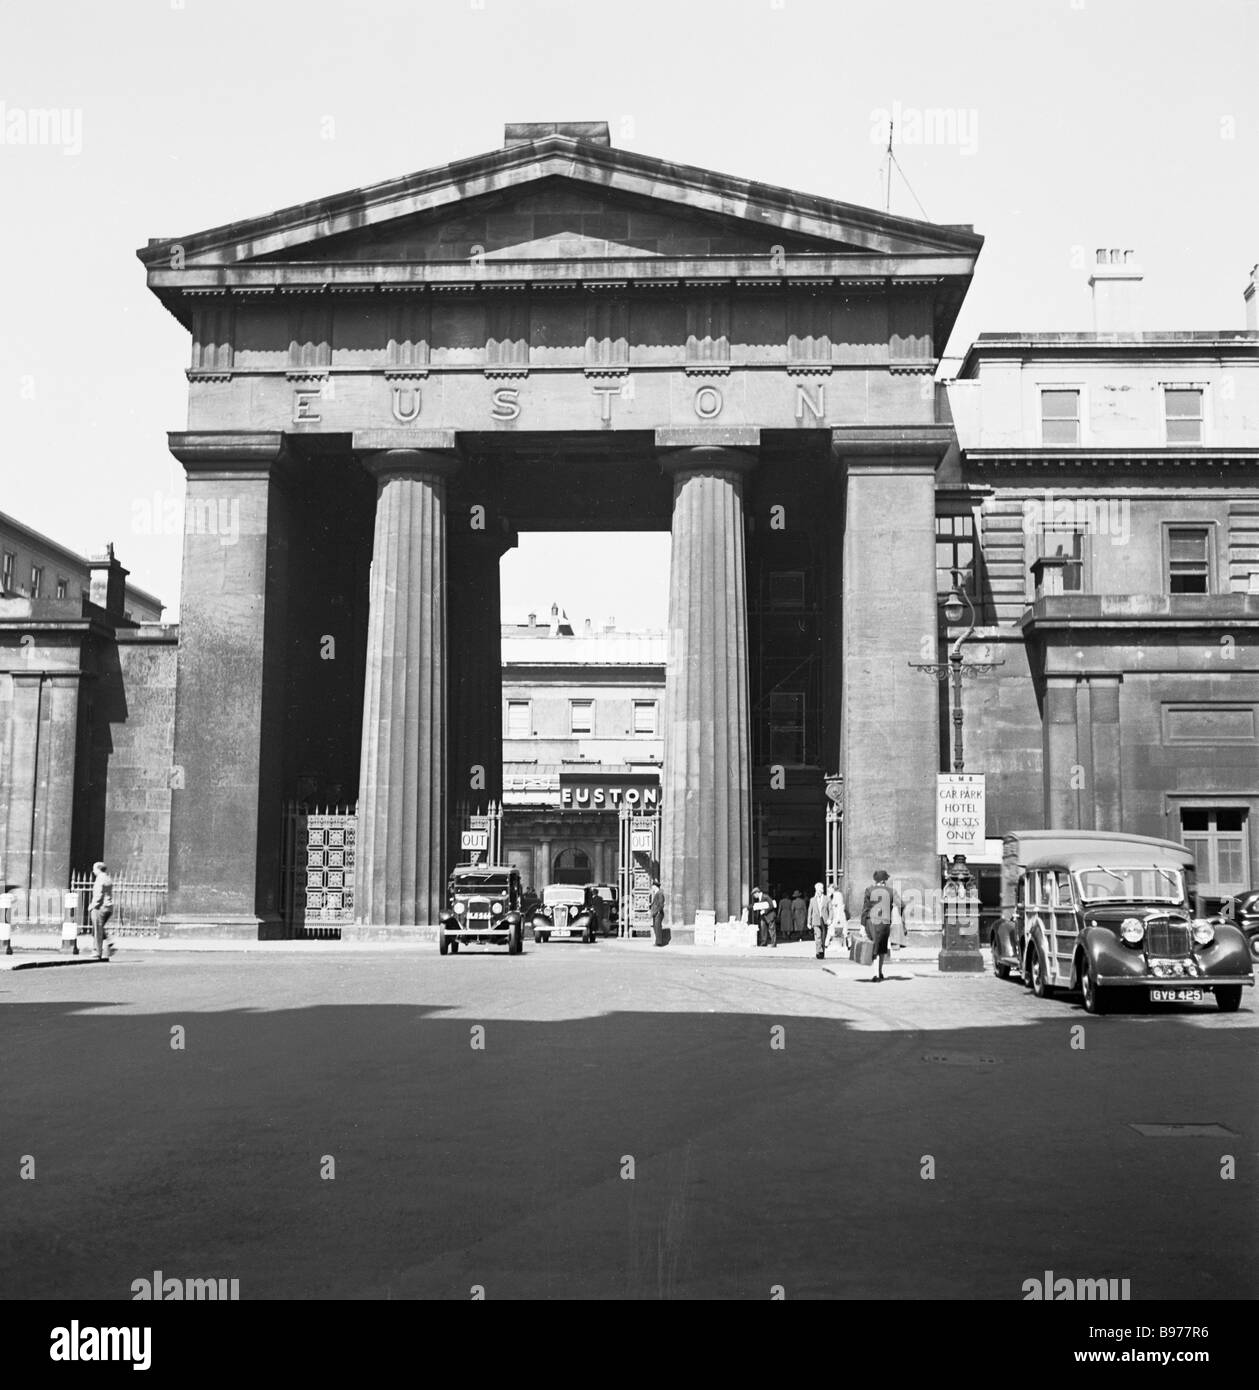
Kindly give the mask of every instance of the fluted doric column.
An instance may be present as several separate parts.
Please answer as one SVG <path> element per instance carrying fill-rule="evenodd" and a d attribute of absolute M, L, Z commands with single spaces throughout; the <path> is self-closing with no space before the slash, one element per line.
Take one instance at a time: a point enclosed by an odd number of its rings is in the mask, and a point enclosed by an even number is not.
<path fill-rule="evenodd" d="M 427 925 L 437 921 L 444 891 L 447 708 L 445 480 L 458 464 L 452 451 L 398 448 L 369 452 L 362 460 L 378 484 L 370 590 L 360 789 L 355 918 L 364 925 Z"/>
<path fill-rule="evenodd" d="M 662 456 L 662 466 L 674 479 L 669 614 L 669 647 L 666 688 L 661 873 L 671 923 L 692 924 L 698 910 L 714 911 L 719 922 L 740 915 L 750 889 L 750 767 L 746 576 L 742 477 L 755 463 L 755 455 L 727 447 L 701 446 L 672 451 Z"/>

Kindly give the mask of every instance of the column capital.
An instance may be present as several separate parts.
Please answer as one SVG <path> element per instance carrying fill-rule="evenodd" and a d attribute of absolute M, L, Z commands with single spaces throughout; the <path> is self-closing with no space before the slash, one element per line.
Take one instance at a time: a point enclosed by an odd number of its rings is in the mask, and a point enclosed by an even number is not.
<path fill-rule="evenodd" d="M 738 477 L 748 473 L 759 463 L 755 453 L 720 445 L 705 444 L 674 449 L 660 454 L 661 471 L 676 478 L 689 474 L 723 475 Z"/>
<path fill-rule="evenodd" d="M 168 431 L 168 447 L 177 460 L 184 466 L 186 474 L 213 479 L 229 480 L 267 477 L 285 454 L 284 432 L 272 431 L 209 430 L 205 431 Z"/>
<path fill-rule="evenodd" d="M 433 483 L 443 482 L 456 472 L 461 461 L 457 456 L 436 450 L 408 449 L 387 449 L 362 452 L 359 456 L 359 462 L 379 483 L 394 478 L 411 478 Z"/>
<path fill-rule="evenodd" d="M 952 425 L 934 425 L 916 426 L 841 426 L 832 429 L 832 448 L 837 457 L 848 465 L 868 469 L 889 468 L 899 472 L 936 469 L 948 448 L 956 440 Z"/>

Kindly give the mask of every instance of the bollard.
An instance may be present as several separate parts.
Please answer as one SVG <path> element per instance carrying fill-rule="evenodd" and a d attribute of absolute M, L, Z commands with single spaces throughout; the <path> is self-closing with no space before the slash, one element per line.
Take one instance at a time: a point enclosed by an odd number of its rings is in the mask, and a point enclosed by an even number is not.
<path fill-rule="evenodd" d="M 63 954 L 78 955 L 77 938 L 78 932 L 86 921 L 89 896 L 85 890 L 71 890 L 64 894 L 64 910 L 61 941 L 61 950 Z"/>
<path fill-rule="evenodd" d="M 0 944 L 3 948 L 3 955 L 12 955 L 12 910 L 14 895 L 10 893 L 2 893 L 0 897 Z"/>

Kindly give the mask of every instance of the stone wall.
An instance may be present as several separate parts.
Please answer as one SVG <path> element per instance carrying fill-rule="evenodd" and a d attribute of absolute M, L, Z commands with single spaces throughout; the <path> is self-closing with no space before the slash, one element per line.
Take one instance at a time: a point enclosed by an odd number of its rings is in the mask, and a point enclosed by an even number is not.
<path fill-rule="evenodd" d="M 104 766 L 107 781 L 103 857 L 115 877 L 166 876 L 169 845 L 177 645 L 178 627 L 167 625 L 120 633 L 117 644 L 117 688 L 96 710 L 94 746 Z"/>

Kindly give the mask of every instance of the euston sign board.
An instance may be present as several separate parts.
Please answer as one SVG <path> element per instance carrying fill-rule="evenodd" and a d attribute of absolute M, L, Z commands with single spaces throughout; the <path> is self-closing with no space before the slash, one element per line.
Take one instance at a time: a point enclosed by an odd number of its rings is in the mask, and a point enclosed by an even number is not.
<path fill-rule="evenodd" d="M 658 778 L 655 773 L 641 774 L 609 775 L 594 773 L 560 773 L 560 805 L 562 809 L 583 810 L 618 810 L 625 806 L 638 811 L 654 811 L 660 805 L 660 790 Z"/>

